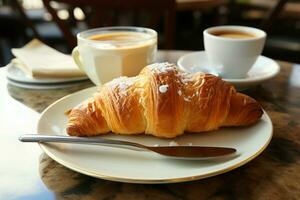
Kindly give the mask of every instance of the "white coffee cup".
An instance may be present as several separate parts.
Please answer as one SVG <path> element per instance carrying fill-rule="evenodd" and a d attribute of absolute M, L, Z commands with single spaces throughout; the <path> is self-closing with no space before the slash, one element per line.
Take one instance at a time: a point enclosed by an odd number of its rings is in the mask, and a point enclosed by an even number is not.
<path fill-rule="evenodd" d="M 247 73 L 251 68 L 261 53 L 262 52 L 266 37 L 266 33 L 262 30 L 250 27 L 240 26 L 219 26 L 206 29 L 203 33 L 204 39 L 204 46 L 207 57 L 211 66 L 212 72 L 220 75 L 221 77 L 229 79 L 234 79 L 245 78 L 247 75 Z"/>
<path fill-rule="evenodd" d="M 135 76 L 147 65 L 154 62 L 155 56 L 157 49 L 157 32 L 151 29 L 139 27 L 126 27 L 112 27 L 98 28 L 85 31 L 82 32 L 77 35 L 78 46 L 74 48 L 72 55 L 74 60 L 80 69 L 84 71 L 87 75 L 96 85 L 100 85 L 120 76 Z"/>

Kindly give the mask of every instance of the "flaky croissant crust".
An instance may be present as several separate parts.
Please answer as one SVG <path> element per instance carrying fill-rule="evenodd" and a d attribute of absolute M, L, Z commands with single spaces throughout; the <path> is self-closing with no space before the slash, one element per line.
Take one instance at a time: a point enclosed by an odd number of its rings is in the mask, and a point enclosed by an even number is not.
<path fill-rule="evenodd" d="M 198 73 L 186 73 L 179 70 L 175 65 L 167 63 L 157 63 L 145 67 L 137 77 L 121 77 L 107 83 L 100 87 L 93 97 L 68 112 L 69 121 L 67 125 L 67 133 L 71 135 L 82 136 L 90 136 L 104 134 L 110 132 L 122 134 L 139 134 L 143 133 L 166 138 L 172 138 L 187 132 L 199 132 L 215 130 L 223 126 L 243 126 L 255 123 L 261 116 L 263 112 L 260 105 L 253 98 L 237 92 L 232 86 L 220 78 L 210 74 Z"/>

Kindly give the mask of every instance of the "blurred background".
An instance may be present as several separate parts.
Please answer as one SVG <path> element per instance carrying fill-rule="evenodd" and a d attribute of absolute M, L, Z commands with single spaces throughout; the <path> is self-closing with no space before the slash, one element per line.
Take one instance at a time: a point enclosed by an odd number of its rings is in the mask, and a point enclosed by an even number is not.
<path fill-rule="evenodd" d="M 265 0 L 147 0 L 143 1 L 135 0 L 0 0 L 0 66 L 3 66 L 10 62 L 12 57 L 10 49 L 14 47 L 21 47 L 33 38 L 37 38 L 58 50 L 65 53 L 70 53 L 72 49 L 76 44 L 76 33 L 89 28 L 97 27 L 123 25 L 128 25 L 149 27 L 155 29 L 159 34 L 159 49 L 165 49 L 192 50 L 203 50 L 202 32 L 205 28 L 213 26 L 230 24 L 233 25 L 245 25 L 260 28 L 266 31 L 268 36 L 263 54 L 271 58 L 300 63 L 300 0 Z"/>

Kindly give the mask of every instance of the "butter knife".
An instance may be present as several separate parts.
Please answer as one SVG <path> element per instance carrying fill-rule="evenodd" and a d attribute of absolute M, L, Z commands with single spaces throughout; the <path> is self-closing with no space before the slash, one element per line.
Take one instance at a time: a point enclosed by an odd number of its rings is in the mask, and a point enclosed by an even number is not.
<path fill-rule="evenodd" d="M 61 143 L 75 143 L 91 145 L 99 145 L 104 146 L 124 148 L 134 150 L 142 150 L 140 149 L 152 151 L 161 155 L 177 159 L 186 159 L 195 160 L 207 158 L 211 158 L 223 156 L 235 153 L 237 149 L 225 147 L 194 146 L 148 146 L 137 143 L 126 141 L 99 138 L 77 137 L 71 136 L 49 135 L 27 134 L 19 137 L 20 142 L 31 142 L 46 143 L 50 142 Z"/>

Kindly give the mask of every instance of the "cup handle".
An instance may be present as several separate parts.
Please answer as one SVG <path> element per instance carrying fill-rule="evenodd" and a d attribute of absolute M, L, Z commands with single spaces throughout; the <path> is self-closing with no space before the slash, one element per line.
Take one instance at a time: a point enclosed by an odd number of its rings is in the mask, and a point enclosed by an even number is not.
<path fill-rule="evenodd" d="M 73 49 L 72 54 L 73 59 L 79 68 L 80 70 L 84 71 L 83 64 L 82 64 L 80 55 L 78 50 L 78 46 L 77 46 Z"/>

